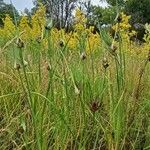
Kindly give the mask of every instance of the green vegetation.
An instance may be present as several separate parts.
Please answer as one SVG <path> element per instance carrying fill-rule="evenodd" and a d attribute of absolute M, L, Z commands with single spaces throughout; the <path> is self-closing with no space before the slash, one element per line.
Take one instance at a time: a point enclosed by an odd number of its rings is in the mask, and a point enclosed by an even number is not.
<path fill-rule="evenodd" d="M 136 33 L 129 30 L 133 29 L 128 22 L 129 17 L 119 11 L 113 26 L 114 35 L 110 35 L 107 29 L 98 26 L 98 33 L 93 33 L 93 27 L 86 28 L 87 19 L 81 10 L 76 11 L 75 20 L 72 32 L 65 32 L 65 29 L 58 30 L 50 19 L 46 23 L 45 16 L 45 7 L 41 4 L 39 9 L 31 18 L 31 28 L 29 25 L 25 16 L 17 27 L 13 24 L 8 16 L 4 22 L 4 28 L 0 28 L 0 125 L 0 149 L 5 150 L 100 150 L 150 150 L 150 88 L 150 78 L 149 74 L 150 68 L 150 25 L 146 24 L 145 29 L 144 42 L 140 45 L 130 39 Z"/>
<path fill-rule="evenodd" d="M 11 4 L 7 4 L 2 1 L 4 0 L 0 0 L 0 27 L 3 26 L 3 20 L 6 16 L 7 13 L 11 18 L 15 19 L 14 18 L 14 12 L 16 16 L 15 17 L 17 20 L 18 22 L 19 18 L 19 15 L 16 9 L 15 10 L 15 6 L 14 8 Z"/>

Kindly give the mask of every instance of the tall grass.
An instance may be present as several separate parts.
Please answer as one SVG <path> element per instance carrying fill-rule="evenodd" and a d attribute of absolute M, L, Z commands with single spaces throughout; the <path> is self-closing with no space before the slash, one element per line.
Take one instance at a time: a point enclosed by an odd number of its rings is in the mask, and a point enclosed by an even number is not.
<path fill-rule="evenodd" d="M 87 55 L 85 51 L 85 44 L 87 44 L 84 36 L 79 39 L 79 44 L 76 48 L 76 52 L 72 52 L 67 46 L 68 42 L 58 41 L 58 47 L 55 49 L 52 42 L 51 29 L 46 29 L 46 36 L 48 44 L 47 52 L 40 41 L 35 40 L 25 44 L 19 39 L 17 44 L 12 40 L 1 54 L 0 77 L 0 149 L 36 149 L 41 150 L 52 149 L 57 150 L 61 149 L 76 150 L 96 150 L 100 149 L 105 150 L 124 150 L 128 149 L 135 150 L 143 149 L 147 150 L 150 148 L 149 139 L 150 135 L 149 130 L 150 125 L 149 118 L 150 97 L 149 92 L 149 58 L 139 59 L 136 55 L 132 56 L 127 53 L 124 49 L 122 40 L 120 35 L 118 48 L 114 51 L 112 44 L 116 37 L 112 38 L 105 30 L 100 29 L 100 34 L 103 44 L 99 49 L 93 50 Z M 20 39 L 20 35 L 18 34 L 17 38 Z"/>

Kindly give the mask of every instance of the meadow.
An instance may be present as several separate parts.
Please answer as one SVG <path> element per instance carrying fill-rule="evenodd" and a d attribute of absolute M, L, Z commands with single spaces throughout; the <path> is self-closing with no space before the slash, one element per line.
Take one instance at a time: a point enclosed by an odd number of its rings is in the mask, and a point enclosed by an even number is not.
<path fill-rule="evenodd" d="M 99 27 L 99 32 L 94 32 L 94 27 L 90 27 L 86 28 L 86 19 L 84 15 L 80 10 L 76 10 L 74 27 L 73 31 L 67 32 L 63 29 L 59 30 L 53 27 L 53 21 L 45 19 L 45 9 L 42 5 L 32 17 L 30 27 L 27 17 L 23 16 L 19 24 L 14 24 L 8 15 L 4 21 L 4 27 L 0 28 L 0 149 L 3 150 L 90 150 L 150 150 L 150 144 L 150 78 L 149 74 L 150 70 L 150 25 L 146 24 L 145 29 L 144 42 L 140 43 L 130 38 L 136 36 L 136 32 L 132 30 L 129 21 L 130 17 L 120 12 L 120 19 L 115 20 L 113 27 L 114 35 L 110 34 L 109 30 L 104 28 Z"/>

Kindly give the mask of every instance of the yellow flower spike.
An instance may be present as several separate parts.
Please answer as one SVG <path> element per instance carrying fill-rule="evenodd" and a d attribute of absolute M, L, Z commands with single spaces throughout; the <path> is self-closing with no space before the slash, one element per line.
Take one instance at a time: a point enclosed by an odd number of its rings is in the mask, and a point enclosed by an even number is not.
<path fill-rule="evenodd" d="M 1 29 L 2 34 L 1 32 L 3 38 L 8 38 L 8 39 L 13 37 L 16 30 L 16 28 L 10 16 L 8 15 L 6 15 L 5 19 L 3 20 L 4 26 L 2 31 Z"/>
<path fill-rule="evenodd" d="M 23 40 L 27 40 L 30 39 L 31 35 L 30 36 L 31 30 L 31 29 L 29 25 L 28 17 L 26 16 L 22 16 L 22 17 L 19 24 L 19 30 L 22 31 L 23 31 L 23 35 L 22 38 Z"/>
<path fill-rule="evenodd" d="M 122 45 L 126 48 L 123 49 L 128 49 L 128 47 L 130 44 L 129 45 L 130 41 L 130 38 L 135 35 L 136 35 L 136 32 L 131 29 L 131 25 L 129 24 L 129 20 L 131 17 L 132 16 L 128 16 L 122 12 L 121 13 L 120 15 L 122 19 L 120 23 L 119 24 L 117 23 L 111 28 L 117 32 L 119 31 L 120 34 L 122 38 L 122 42 L 125 43 Z"/>
<path fill-rule="evenodd" d="M 32 29 L 31 34 L 33 39 L 37 38 L 37 37 L 41 36 L 41 34 L 43 31 L 45 27 L 46 21 L 46 16 L 45 18 L 46 11 L 45 7 L 41 4 L 39 8 L 33 16 L 32 15 L 31 21 L 32 25 Z"/>
<path fill-rule="evenodd" d="M 75 15 L 76 20 L 75 21 L 75 27 L 74 25 L 75 31 L 80 32 L 85 30 L 86 26 L 87 19 L 84 14 L 80 9 L 77 9 Z"/>

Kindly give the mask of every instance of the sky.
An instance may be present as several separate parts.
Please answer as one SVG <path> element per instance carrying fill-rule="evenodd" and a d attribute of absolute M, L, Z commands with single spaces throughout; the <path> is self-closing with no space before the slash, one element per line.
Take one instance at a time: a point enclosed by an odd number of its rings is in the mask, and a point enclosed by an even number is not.
<path fill-rule="evenodd" d="M 34 0 L 11 0 L 13 4 L 19 12 L 23 12 L 25 8 L 28 8 L 30 10 L 33 6 L 33 2 L 32 1 Z M 101 1 L 99 0 L 91 0 L 92 3 L 96 5 L 99 5 L 103 7 L 107 6 L 107 5 L 104 1 L 103 3 L 98 1 Z M 10 0 L 4 0 L 4 2 L 9 3 L 10 3 Z"/>
<path fill-rule="evenodd" d="M 13 4 L 18 11 L 24 11 L 25 8 L 28 8 L 30 11 L 33 6 L 33 4 L 32 0 L 11 0 Z M 10 0 L 4 0 L 4 2 L 9 3 L 10 3 Z"/>

